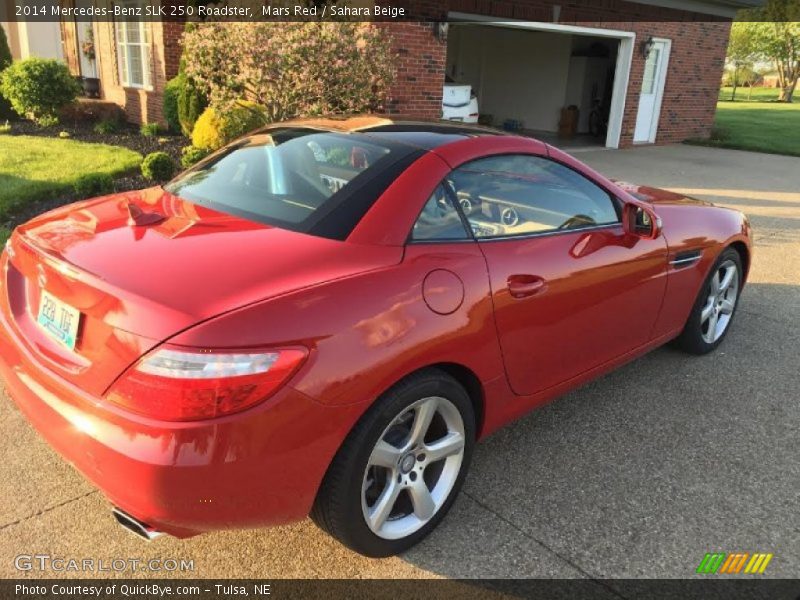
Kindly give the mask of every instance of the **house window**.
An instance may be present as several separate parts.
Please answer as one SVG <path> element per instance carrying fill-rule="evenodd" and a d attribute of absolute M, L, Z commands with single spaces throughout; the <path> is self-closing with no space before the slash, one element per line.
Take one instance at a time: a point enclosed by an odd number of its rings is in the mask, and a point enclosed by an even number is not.
<path fill-rule="evenodd" d="M 151 88 L 151 48 L 150 29 L 147 23 L 140 21 L 116 21 L 115 26 L 118 65 L 120 81 L 124 87 Z M 124 1 L 119 4 L 125 8 L 137 6 L 139 1 Z"/>

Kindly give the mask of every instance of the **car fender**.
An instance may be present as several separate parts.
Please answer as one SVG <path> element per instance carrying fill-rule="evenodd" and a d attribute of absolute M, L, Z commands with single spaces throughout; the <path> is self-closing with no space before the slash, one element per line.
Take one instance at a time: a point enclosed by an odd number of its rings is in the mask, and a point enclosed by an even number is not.
<path fill-rule="evenodd" d="M 485 260 L 476 243 L 408 246 L 401 264 L 308 288 L 235 310 L 195 326 L 171 338 L 170 344 L 212 348 L 306 346 L 310 351 L 308 359 L 287 384 L 319 402 L 331 406 L 363 403 L 365 408 L 394 383 L 418 369 L 441 363 L 454 363 L 470 369 L 483 384 L 505 375 L 495 328 Z M 433 271 L 448 273 L 441 280 L 463 286 L 463 300 L 443 308 L 430 299 L 438 293 L 453 295 L 439 283 L 426 291 L 426 280 Z"/>
<path fill-rule="evenodd" d="M 682 329 L 713 264 L 724 249 L 736 243 L 745 250 L 743 283 L 746 279 L 752 259 L 751 229 L 747 219 L 741 212 L 704 203 L 655 203 L 654 209 L 663 222 L 663 234 L 667 240 L 669 265 L 666 291 L 661 311 L 653 333 L 653 338 L 672 332 L 677 335 Z M 686 265 L 679 262 L 682 258 L 698 255 L 697 261 Z"/>

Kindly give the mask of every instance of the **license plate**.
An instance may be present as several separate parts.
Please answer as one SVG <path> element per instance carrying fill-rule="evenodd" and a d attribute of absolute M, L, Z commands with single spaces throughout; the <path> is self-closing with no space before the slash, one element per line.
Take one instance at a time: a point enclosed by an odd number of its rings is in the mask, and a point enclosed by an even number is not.
<path fill-rule="evenodd" d="M 74 350 L 80 317 L 80 311 L 65 303 L 43 290 L 41 294 L 37 322 L 52 338 L 70 350 Z"/>

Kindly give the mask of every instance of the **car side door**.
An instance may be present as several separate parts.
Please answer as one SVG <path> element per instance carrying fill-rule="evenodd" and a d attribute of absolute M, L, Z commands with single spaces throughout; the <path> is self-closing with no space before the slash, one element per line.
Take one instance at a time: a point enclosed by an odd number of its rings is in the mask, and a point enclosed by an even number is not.
<path fill-rule="evenodd" d="M 524 154 L 506 154 L 477 159 L 457 167 L 448 178 L 448 187 L 460 206 L 485 257 L 489 273 L 496 325 L 509 383 L 516 394 L 529 395 L 546 390 L 627 353 L 648 342 L 660 309 L 666 283 L 666 244 L 664 238 L 647 239 L 625 232 L 621 222 L 622 204 L 607 189 L 575 169 L 544 156 Z"/>

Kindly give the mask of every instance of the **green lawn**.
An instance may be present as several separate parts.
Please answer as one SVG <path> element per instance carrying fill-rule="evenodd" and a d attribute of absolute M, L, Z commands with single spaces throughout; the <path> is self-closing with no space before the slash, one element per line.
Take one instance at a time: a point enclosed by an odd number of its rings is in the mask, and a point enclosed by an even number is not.
<path fill-rule="evenodd" d="M 778 88 L 758 87 L 750 88 L 739 86 L 736 91 L 735 102 L 774 102 L 778 100 L 780 90 Z M 732 91 L 733 87 L 721 87 L 718 98 L 719 101 L 731 101 Z"/>
<path fill-rule="evenodd" d="M 747 101 L 747 89 L 737 90 L 736 102 L 730 102 L 731 88 L 721 88 L 714 126 L 710 139 L 689 139 L 687 143 L 784 155 L 800 156 L 800 92 L 796 92 L 796 100 L 792 103 L 777 102 L 778 90 L 773 88 L 753 88 L 752 100 Z"/>
<path fill-rule="evenodd" d="M 50 198 L 71 190 L 77 179 L 90 173 L 104 173 L 113 177 L 135 170 L 143 159 L 139 153 L 123 148 L 99 144 L 93 144 L 70 140 L 42 137 L 1 135 L 0 140 L 0 222 L 7 220 L 13 213 L 26 203 Z M 0 231 L 0 237 L 6 232 Z"/>

